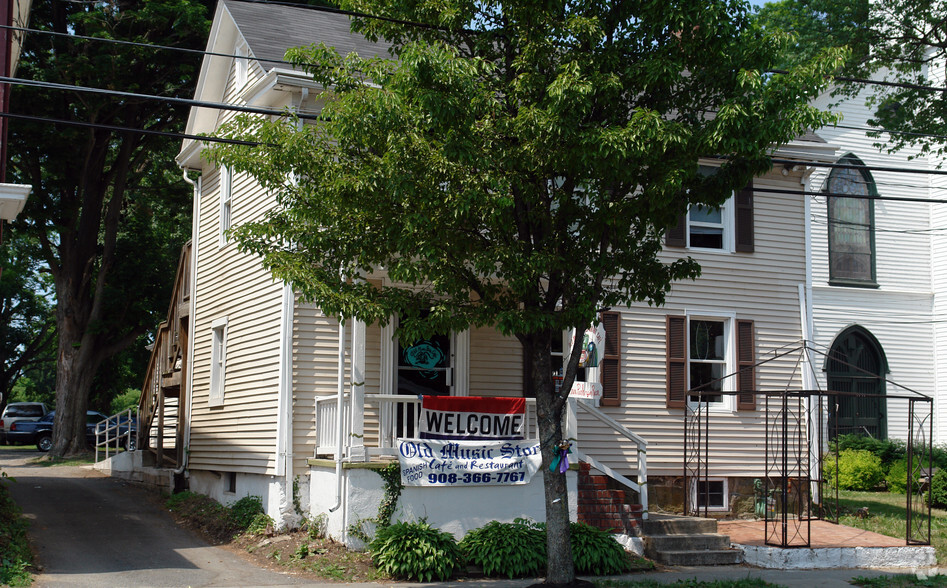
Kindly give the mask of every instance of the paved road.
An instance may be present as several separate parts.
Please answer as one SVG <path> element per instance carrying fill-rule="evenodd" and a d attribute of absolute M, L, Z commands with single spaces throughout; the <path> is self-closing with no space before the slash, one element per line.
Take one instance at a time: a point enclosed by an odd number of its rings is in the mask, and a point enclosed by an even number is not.
<path fill-rule="evenodd" d="M 168 514 L 144 489 L 104 476 L 90 468 L 70 467 L 41 467 L 27 463 L 38 456 L 37 452 L 0 448 L 0 469 L 17 481 L 9 485 L 13 497 L 31 522 L 30 534 L 38 554 L 38 562 L 43 568 L 34 585 L 38 587 L 167 586 L 267 586 L 297 585 L 302 582 L 296 578 L 257 568 L 225 549 L 208 545 L 189 532 L 176 526 Z"/>

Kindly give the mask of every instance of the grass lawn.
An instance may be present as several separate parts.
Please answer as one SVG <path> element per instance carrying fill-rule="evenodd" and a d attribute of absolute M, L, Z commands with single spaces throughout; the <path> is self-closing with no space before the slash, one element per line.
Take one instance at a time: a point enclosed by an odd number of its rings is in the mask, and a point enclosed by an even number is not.
<path fill-rule="evenodd" d="M 871 531 L 898 538 L 906 538 L 906 495 L 876 492 L 839 491 L 839 499 L 844 511 L 854 512 L 857 508 L 868 507 L 869 516 L 865 518 L 858 518 L 851 514 L 840 517 L 840 523 L 847 526 Z M 938 563 L 942 565 L 947 564 L 947 511 L 939 509 L 932 509 L 931 532 L 932 545 L 936 551 Z"/>

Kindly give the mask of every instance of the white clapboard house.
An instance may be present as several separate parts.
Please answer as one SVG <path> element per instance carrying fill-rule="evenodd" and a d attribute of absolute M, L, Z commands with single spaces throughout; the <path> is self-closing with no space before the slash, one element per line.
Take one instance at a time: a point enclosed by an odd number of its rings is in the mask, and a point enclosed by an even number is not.
<path fill-rule="evenodd" d="M 268 513 L 279 521 L 326 514 L 331 535 L 351 541 L 350 530 L 376 515 L 385 490 L 381 471 L 398 455 L 398 440 L 418 434 L 419 394 L 427 390 L 452 398 L 524 398 L 524 367 L 519 342 L 487 327 L 440 335 L 430 341 L 425 368 L 438 376 L 419 384 L 413 346 L 394 339 L 394 328 L 348 321 L 344 328 L 314 305 L 300 303 L 290 287 L 271 278 L 256 258 L 243 254 L 225 237 L 225 229 L 259 217 L 276 202 L 246 177 L 202 160 L 200 142 L 187 140 L 177 159 L 194 183 L 193 241 L 184 253 L 168 321 L 162 325 L 141 407 L 149 434 L 141 444 L 183 484 L 228 503 L 247 495 L 261 495 Z M 703 267 L 701 279 L 674 285 L 663 307 L 612 308 L 601 317 L 605 337 L 599 369 L 588 369 L 589 381 L 602 384 L 602 399 L 571 401 L 567 426 L 575 440 L 568 477 L 573 516 L 607 527 L 628 527 L 637 510 L 701 508 L 727 514 L 754 502 L 753 480 L 767 476 L 767 420 L 777 401 L 759 391 L 804 390 L 806 385 L 799 346 L 808 331 L 808 313 L 822 310 L 806 295 L 818 286 L 809 278 L 808 247 L 817 240 L 815 206 L 803 193 L 812 186 L 810 162 L 835 162 L 839 148 L 811 134 L 783 148 L 776 156 L 788 162 L 756 180 L 711 215 L 694 210 L 667 234 L 666 260 L 692 255 Z M 348 17 L 337 13 L 276 5 L 223 0 L 218 2 L 195 99 L 277 109 L 317 109 L 322 87 L 282 61 L 286 48 L 320 41 L 362 55 L 387 55 L 385 47 L 350 33 Z M 434 487 L 408 485 L 397 500 L 396 519 L 425 518 L 458 535 L 492 520 L 544 519 L 541 475 L 527 472 L 489 480 L 463 465 L 458 477 L 470 473 L 469 484 L 449 484 L 434 471 Z M 524 440 L 503 440 L 527 459 L 536 435 L 533 399 L 525 398 L 520 409 L 496 408 L 499 414 L 518 414 Z M 234 113 L 219 109 L 192 107 L 187 133 L 211 133 Z M 621 509 L 603 508 L 601 494 L 579 493 L 589 468 L 606 476 Z M 700 382 L 740 371 L 700 398 L 690 391 Z M 454 404 L 446 412 L 482 414 L 491 410 Z"/>

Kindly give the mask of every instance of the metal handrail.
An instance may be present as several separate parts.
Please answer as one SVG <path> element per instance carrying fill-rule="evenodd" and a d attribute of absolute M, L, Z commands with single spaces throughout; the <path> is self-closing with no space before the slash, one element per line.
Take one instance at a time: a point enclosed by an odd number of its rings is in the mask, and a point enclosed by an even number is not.
<path fill-rule="evenodd" d="M 110 451 L 114 443 L 114 453 L 118 454 L 120 447 L 133 452 L 137 447 L 137 412 L 137 408 L 131 408 L 111 416 L 97 423 L 95 427 L 95 461 L 99 462 L 99 451 L 102 447 L 105 454 L 104 459 L 108 459 Z"/>

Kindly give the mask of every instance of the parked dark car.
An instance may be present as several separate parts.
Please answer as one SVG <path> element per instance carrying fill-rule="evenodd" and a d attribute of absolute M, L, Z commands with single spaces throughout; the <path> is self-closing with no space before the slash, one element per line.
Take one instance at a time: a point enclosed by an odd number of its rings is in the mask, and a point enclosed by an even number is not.
<path fill-rule="evenodd" d="M 15 402 L 7 405 L 0 416 L 0 445 L 7 445 L 9 441 L 8 438 L 8 433 L 14 423 L 21 421 L 35 421 L 45 415 L 48 411 L 44 403 L 38 402 Z"/>
<path fill-rule="evenodd" d="M 13 424 L 8 434 L 8 441 L 26 444 L 36 444 L 38 451 L 47 452 L 52 448 L 53 423 L 56 411 L 51 411 L 37 421 L 19 421 Z M 96 411 L 86 411 L 86 427 L 85 434 L 86 442 L 90 447 L 95 445 L 95 430 L 96 424 L 108 418 L 103 414 Z"/>

